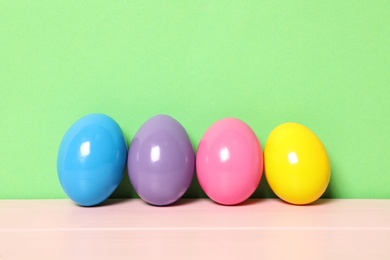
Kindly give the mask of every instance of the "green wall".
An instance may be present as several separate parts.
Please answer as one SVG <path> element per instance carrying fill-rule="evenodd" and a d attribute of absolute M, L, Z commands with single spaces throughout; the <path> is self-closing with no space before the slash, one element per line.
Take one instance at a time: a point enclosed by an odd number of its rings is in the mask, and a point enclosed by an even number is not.
<path fill-rule="evenodd" d="M 224 117 L 238 117 L 250 125 L 256 133 L 263 147 L 270 131 L 280 123 L 294 121 L 304 124 L 319 136 L 327 148 L 332 164 L 331 183 L 324 197 L 343 198 L 390 198 L 390 1 L 382 1 L 311 1 L 123 1 L 23 1 L 0 1 L 0 198 L 66 198 L 57 180 L 56 165 L 57 149 L 64 133 L 76 119 L 93 112 L 103 112 L 113 117 L 120 124 L 129 142 L 144 121 L 156 114 L 165 113 L 175 117 L 187 130 L 195 148 L 206 129 L 214 122 Z M 126 176 L 114 196 L 135 196 Z M 254 197 L 273 197 L 264 179 Z M 195 180 L 186 197 L 205 196 Z"/>

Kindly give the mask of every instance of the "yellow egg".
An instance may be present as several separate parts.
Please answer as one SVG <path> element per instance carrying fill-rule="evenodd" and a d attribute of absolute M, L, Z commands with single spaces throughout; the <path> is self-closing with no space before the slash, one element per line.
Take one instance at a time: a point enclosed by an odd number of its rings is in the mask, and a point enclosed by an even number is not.
<path fill-rule="evenodd" d="M 265 170 L 265 175 L 270 187 L 278 197 L 287 202 L 300 205 L 304 204 L 308 204 L 317 200 L 325 191 L 328 185 L 330 178 L 330 162 L 325 148 L 321 141 L 311 130 L 304 126 L 297 123 L 285 123 L 275 128 L 270 134 L 266 143 L 264 152 Z"/>

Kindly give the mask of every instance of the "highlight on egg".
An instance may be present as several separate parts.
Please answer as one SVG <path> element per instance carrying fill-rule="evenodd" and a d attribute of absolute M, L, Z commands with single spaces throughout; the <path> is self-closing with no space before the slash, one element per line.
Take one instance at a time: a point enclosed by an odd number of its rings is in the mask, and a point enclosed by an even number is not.
<path fill-rule="evenodd" d="M 300 205 L 308 204 L 313 202 L 320 198 L 325 191 L 330 181 L 331 170 L 330 161 L 325 147 L 321 141 L 309 128 L 297 123 L 285 123 L 276 127 L 270 134 L 266 142 L 264 153 L 265 167 L 265 176 L 270 187 L 277 196 L 288 203 Z"/>
<path fill-rule="evenodd" d="M 60 183 L 67 196 L 76 203 L 82 206 L 91 206 L 99 204 L 108 198 L 118 186 L 122 179 L 126 162 L 127 151 L 126 142 L 122 132 L 118 124 L 109 116 L 102 114 L 90 114 L 78 120 L 68 129 L 63 137 L 58 151 L 57 162 L 57 170 Z"/>
<path fill-rule="evenodd" d="M 211 126 L 202 137 L 197 150 L 196 161 L 197 176 L 200 184 L 205 193 L 213 200 L 219 204 L 228 205 L 233 205 L 241 203 L 250 197 L 259 185 L 262 176 L 263 164 L 263 156 L 261 146 L 255 134 L 249 126 L 241 120 L 234 118 L 224 118 Z"/>
<path fill-rule="evenodd" d="M 156 115 L 144 123 L 137 132 L 133 139 L 129 149 L 128 158 L 128 172 L 131 183 L 138 195 L 149 204 L 161 206 L 172 204 L 182 197 L 189 187 L 192 181 L 194 173 L 195 161 L 194 151 L 187 133 L 183 126 L 175 119 L 167 115 Z"/>

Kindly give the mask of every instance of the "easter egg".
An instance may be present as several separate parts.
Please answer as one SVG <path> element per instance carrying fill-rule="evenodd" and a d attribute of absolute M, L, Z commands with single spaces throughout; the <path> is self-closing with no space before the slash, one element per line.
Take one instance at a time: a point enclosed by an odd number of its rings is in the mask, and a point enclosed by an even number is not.
<path fill-rule="evenodd" d="M 205 132 L 199 144 L 196 157 L 196 161 L 197 177 L 201 186 L 204 191 L 211 199 L 220 204 L 229 205 L 233 205 L 241 203 L 251 196 L 258 186 L 262 176 L 263 164 L 262 150 L 259 142 L 255 134 L 250 127 L 239 119 L 231 118 L 225 118 L 215 123 Z"/>
<path fill-rule="evenodd" d="M 297 123 L 285 123 L 275 128 L 270 134 L 267 140 L 264 151 L 265 169 L 265 175 L 270 187 L 277 196 L 283 200 L 292 204 L 307 204 L 316 201 L 325 191 L 330 180 L 330 162 L 325 148 L 321 141 L 311 130 L 304 126 Z"/>
<path fill-rule="evenodd" d="M 129 178 L 135 190 L 140 197 L 149 204 L 161 206 L 171 204 L 178 200 L 186 191 L 189 187 L 193 178 L 195 159 L 194 151 L 186 131 L 180 123 L 173 118 L 167 115 L 158 115 L 153 117 L 144 123 L 137 132 L 129 148 L 128 161 L 128 170 Z"/>
<path fill-rule="evenodd" d="M 122 179 L 126 161 L 127 150 L 125 140 L 119 125 L 111 118 L 103 114 L 90 114 L 78 120 L 67 130 L 61 142 L 58 153 L 57 162 L 57 170 L 60 183 L 63 189 L 70 199 L 82 206 L 91 206 L 99 204 L 109 197 L 117 187 Z"/>

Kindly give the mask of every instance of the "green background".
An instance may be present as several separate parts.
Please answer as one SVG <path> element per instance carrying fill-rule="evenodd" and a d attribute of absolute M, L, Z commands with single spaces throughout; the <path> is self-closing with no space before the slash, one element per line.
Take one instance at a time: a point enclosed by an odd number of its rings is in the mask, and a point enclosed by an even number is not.
<path fill-rule="evenodd" d="M 66 198 L 57 180 L 56 163 L 57 150 L 62 137 L 70 125 L 79 118 L 89 113 L 100 112 L 110 115 L 118 122 L 129 142 L 143 122 L 153 115 L 163 113 L 173 116 L 186 128 L 195 149 L 204 132 L 214 122 L 224 117 L 238 117 L 250 125 L 257 135 L 263 147 L 271 130 L 283 122 L 294 121 L 308 126 L 325 144 L 332 163 L 331 183 L 324 197 L 341 198 L 390 198 L 390 1 L 302 1 L 65 1 L 52 0 L 48 1 L 0 1 L 0 198 Z M 126 176 L 114 196 L 136 196 Z M 263 179 L 254 197 L 270 197 L 274 196 Z M 186 197 L 200 197 L 204 195 L 195 179 Z"/>

